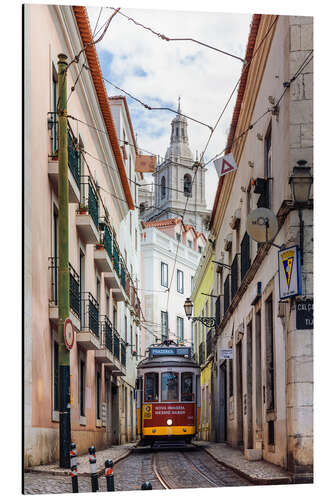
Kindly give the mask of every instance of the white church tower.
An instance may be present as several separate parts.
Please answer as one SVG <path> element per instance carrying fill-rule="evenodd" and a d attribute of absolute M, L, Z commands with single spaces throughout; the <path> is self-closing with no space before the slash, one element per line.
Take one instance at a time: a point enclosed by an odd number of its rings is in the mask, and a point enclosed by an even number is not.
<path fill-rule="evenodd" d="M 198 160 L 194 160 L 192 153 L 189 147 L 188 131 L 187 129 L 188 125 L 187 120 L 181 113 L 179 97 L 177 114 L 171 123 L 171 133 L 170 144 L 168 148 L 163 162 L 156 166 L 156 171 L 154 174 L 154 181 L 155 191 L 154 196 L 155 200 L 154 204 L 155 208 L 144 217 L 146 221 L 161 220 L 182 216 L 185 206 L 186 200 L 188 199 L 185 215 L 183 221 L 185 225 L 192 225 L 197 231 L 206 232 L 206 227 L 210 212 L 206 209 L 205 192 L 205 175 L 206 169 L 200 165 L 197 168 Z"/>

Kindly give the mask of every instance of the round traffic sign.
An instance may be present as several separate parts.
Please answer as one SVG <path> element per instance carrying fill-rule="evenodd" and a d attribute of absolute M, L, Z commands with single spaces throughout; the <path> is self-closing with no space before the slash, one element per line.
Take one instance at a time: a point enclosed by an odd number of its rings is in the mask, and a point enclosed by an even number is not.
<path fill-rule="evenodd" d="M 65 344 L 68 350 L 72 349 L 74 342 L 74 330 L 73 325 L 70 319 L 68 318 L 67 318 L 64 323 L 64 338 Z"/>

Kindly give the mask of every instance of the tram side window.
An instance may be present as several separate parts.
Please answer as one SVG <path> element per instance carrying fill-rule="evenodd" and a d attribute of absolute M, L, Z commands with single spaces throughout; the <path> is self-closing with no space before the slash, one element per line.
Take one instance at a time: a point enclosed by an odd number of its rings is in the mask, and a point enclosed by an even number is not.
<path fill-rule="evenodd" d="M 193 401 L 194 397 L 193 390 L 193 380 L 192 373 L 182 373 L 181 378 L 181 401 Z"/>
<path fill-rule="evenodd" d="M 161 383 L 162 397 L 162 401 L 166 401 L 170 402 L 179 400 L 178 391 L 178 373 L 169 372 L 161 373 Z"/>
<path fill-rule="evenodd" d="M 158 390 L 158 373 L 149 373 L 145 375 L 145 401 L 158 401 L 159 397 Z"/>

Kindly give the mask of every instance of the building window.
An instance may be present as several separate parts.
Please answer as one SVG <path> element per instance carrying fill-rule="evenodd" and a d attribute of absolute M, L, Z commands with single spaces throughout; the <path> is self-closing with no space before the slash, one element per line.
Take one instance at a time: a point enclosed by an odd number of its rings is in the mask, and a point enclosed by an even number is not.
<path fill-rule="evenodd" d="M 135 229 L 135 251 L 137 252 L 138 247 L 137 244 L 137 229 Z"/>
<path fill-rule="evenodd" d="M 180 241 L 181 237 L 180 233 L 176 233 L 176 237 L 177 241 Z"/>
<path fill-rule="evenodd" d="M 161 286 L 168 287 L 168 266 L 166 263 L 162 262 L 161 263 Z"/>
<path fill-rule="evenodd" d="M 130 338 L 131 352 L 133 352 L 133 327 L 131 324 L 130 329 Z"/>
<path fill-rule="evenodd" d="M 159 399 L 159 377 L 158 373 L 149 373 L 145 374 L 145 382 L 144 399 L 146 402 L 149 401 L 158 401 Z"/>
<path fill-rule="evenodd" d="M 125 343 L 127 343 L 127 333 L 128 335 L 127 328 L 128 328 L 127 323 L 127 317 L 125 314 Z"/>
<path fill-rule="evenodd" d="M 182 293 L 183 295 L 184 291 L 184 275 L 183 271 L 179 270 L 177 270 L 177 292 Z"/>
<path fill-rule="evenodd" d="M 230 303 L 230 275 L 228 274 L 224 282 L 224 315 L 225 315 L 227 310 L 228 310 Z"/>
<path fill-rule="evenodd" d="M 250 238 L 247 232 L 246 232 L 242 240 L 241 245 L 241 281 L 243 280 L 245 276 L 247 271 L 250 267 L 251 265 L 250 250 Z"/>
<path fill-rule="evenodd" d="M 192 248 L 192 244 L 193 245 L 191 240 L 188 240 L 187 243 L 188 243 L 188 247 L 191 248 Z"/>
<path fill-rule="evenodd" d="M 166 180 L 164 176 L 163 176 L 161 180 L 161 199 L 165 198 L 166 194 Z"/>
<path fill-rule="evenodd" d="M 55 154 L 58 149 L 57 125 L 57 113 L 56 115 L 57 109 L 57 72 L 54 65 L 52 65 L 52 118 L 51 116 L 52 122 L 52 128 L 51 132 L 52 134 L 51 138 L 52 144 L 51 142 L 52 149 L 51 154 Z"/>
<path fill-rule="evenodd" d="M 231 300 L 232 300 L 236 293 L 238 289 L 238 255 L 236 254 L 233 261 L 231 265 Z"/>
<path fill-rule="evenodd" d="M 268 412 L 274 410 L 275 404 L 275 385 L 274 380 L 275 376 L 274 369 L 274 344 L 273 321 L 273 309 L 272 295 L 266 300 L 265 305 L 266 327 L 266 395 L 266 408 Z"/>
<path fill-rule="evenodd" d="M 270 126 L 267 133 L 265 137 L 264 148 L 264 176 L 266 180 L 264 188 L 259 197 L 257 203 L 258 208 L 262 207 L 267 208 L 271 208 L 272 206 L 272 159 L 271 136 L 271 126 Z"/>
<path fill-rule="evenodd" d="M 229 397 L 232 397 L 233 395 L 233 360 L 231 359 L 228 360 L 229 368 Z"/>
<path fill-rule="evenodd" d="M 200 246 L 198 246 L 198 251 L 201 255 L 202 253 L 202 247 Z"/>
<path fill-rule="evenodd" d="M 161 311 L 161 327 L 162 341 L 166 340 L 168 337 L 168 313 L 164 311 Z"/>
<path fill-rule="evenodd" d="M 60 410 L 60 401 L 59 380 L 59 349 L 58 344 L 55 340 L 53 343 L 53 410 L 58 411 Z"/>
<path fill-rule="evenodd" d="M 184 196 L 187 197 L 192 197 L 192 180 L 190 175 L 189 174 L 185 174 L 184 177 Z"/>
<path fill-rule="evenodd" d="M 101 391 L 101 376 L 100 372 L 97 372 L 96 377 L 96 418 L 99 419 L 100 419 L 100 409 Z"/>
<path fill-rule="evenodd" d="M 80 388 L 79 392 L 80 398 L 79 396 L 80 402 L 79 400 L 80 406 L 80 416 L 85 416 L 85 387 L 86 365 L 84 360 L 80 359 Z"/>
<path fill-rule="evenodd" d="M 113 307 L 113 325 L 116 330 L 117 328 L 117 309 L 114 305 Z"/>
<path fill-rule="evenodd" d="M 194 286 L 194 276 L 191 276 L 191 294 L 193 292 Z"/>
<path fill-rule="evenodd" d="M 178 341 L 183 342 L 184 340 L 184 319 L 181 317 L 177 317 L 177 337 Z"/>

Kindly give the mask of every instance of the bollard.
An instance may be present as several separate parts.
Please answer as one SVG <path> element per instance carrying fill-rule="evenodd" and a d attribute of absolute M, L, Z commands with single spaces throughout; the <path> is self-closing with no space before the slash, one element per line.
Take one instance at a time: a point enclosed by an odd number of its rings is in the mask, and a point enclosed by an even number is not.
<path fill-rule="evenodd" d="M 141 490 L 152 490 L 152 486 L 150 482 L 146 481 L 147 482 L 142 483 Z"/>
<path fill-rule="evenodd" d="M 114 483 L 113 466 L 113 461 L 111 460 L 106 460 L 105 463 L 105 474 L 107 485 L 107 491 L 115 491 Z"/>
<path fill-rule="evenodd" d="M 88 449 L 89 454 L 90 454 L 89 458 L 91 473 L 91 480 L 92 492 L 97 492 L 99 489 L 98 482 L 98 478 L 96 470 L 96 457 L 95 448 L 96 447 L 92 446 Z"/>
<path fill-rule="evenodd" d="M 76 445 L 75 443 L 71 443 L 70 452 L 70 463 L 71 471 L 72 485 L 72 489 L 73 493 L 77 493 L 79 492 L 78 488 L 77 463 L 77 456 Z"/>

